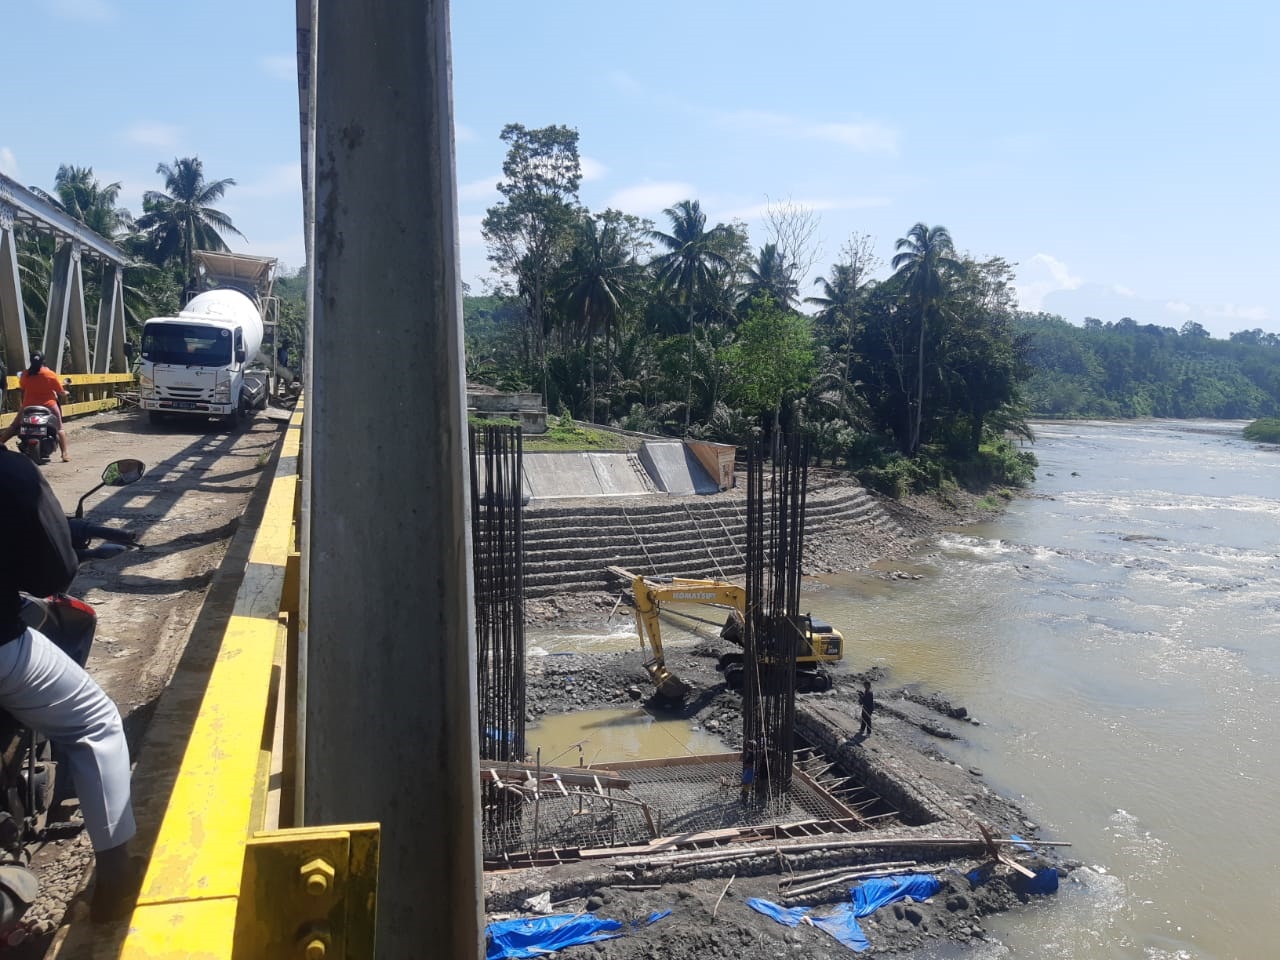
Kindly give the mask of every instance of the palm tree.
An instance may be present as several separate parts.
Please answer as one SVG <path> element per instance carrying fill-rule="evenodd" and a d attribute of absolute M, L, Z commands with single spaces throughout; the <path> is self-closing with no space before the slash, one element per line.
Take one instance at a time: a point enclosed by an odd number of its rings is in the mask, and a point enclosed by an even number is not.
<path fill-rule="evenodd" d="M 911 428 L 908 453 L 914 454 L 919 447 L 923 409 L 925 333 L 928 317 L 936 312 L 946 292 L 949 278 L 963 271 L 956 257 L 952 239 L 947 229 L 940 225 L 932 227 L 918 221 L 903 238 L 898 239 L 895 246 L 897 252 L 891 262 L 893 270 L 901 276 L 919 324 L 919 334 L 917 358 L 917 394 Z"/>
<path fill-rule="evenodd" d="M 55 178 L 53 195 L 33 187 L 33 191 L 106 239 L 113 240 L 132 228 L 133 221 L 129 210 L 115 206 L 122 186 L 117 182 L 102 186 L 94 175 L 91 167 L 79 167 L 64 164 L 59 166 Z"/>
<path fill-rule="evenodd" d="M 588 344 L 591 422 L 596 422 L 596 403 L 594 343 L 598 332 L 602 329 L 607 343 L 627 302 L 634 295 L 640 269 L 632 256 L 617 223 L 606 221 L 598 225 L 596 218 L 586 216 L 580 221 L 576 239 L 561 273 L 561 299 L 568 316 Z"/>
<path fill-rule="evenodd" d="M 176 159 L 172 166 L 162 163 L 157 166 L 157 173 L 164 177 L 166 192 L 146 191 L 143 200 L 144 213 L 137 221 L 138 228 L 147 233 L 153 262 L 162 264 L 178 260 L 183 270 L 184 296 L 194 287 L 193 250 L 228 250 L 222 234 L 228 232 L 244 238 L 227 215 L 210 206 L 223 197 L 227 187 L 236 183 L 230 178 L 209 182 L 205 180 L 202 163 L 197 157 Z"/>
<path fill-rule="evenodd" d="M 686 328 L 689 338 L 689 368 L 693 366 L 693 326 L 694 306 L 700 294 L 712 285 L 716 268 L 726 269 L 731 265 L 720 249 L 730 238 L 730 229 L 719 223 L 710 230 L 706 230 L 706 218 L 697 200 L 683 200 L 663 212 L 671 222 L 671 234 L 650 230 L 647 235 L 666 251 L 654 258 L 651 264 L 658 282 L 685 310 Z M 685 410 L 685 433 L 689 428 L 692 399 L 692 382 L 690 378 Z"/>
<path fill-rule="evenodd" d="M 831 280 L 821 276 L 815 279 L 815 285 L 821 287 L 821 296 L 805 297 L 805 302 L 819 308 L 817 319 L 822 328 L 830 332 L 844 334 L 845 346 L 844 382 L 847 382 L 851 365 L 852 342 L 856 319 L 858 294 L 857 273 L 850 264 L 837 263 L 832 265 Z"/>
<path fill-rule="evenodd" d="M 749 268 L 747 273 L 748 279 L 743 301 L 748 306 L 757 296 L 766 295 L 778 305 L 788 309 L 795 306 L 799 289 L 795 274 L 794 265 L 788 262 L 775 243 L 768 243 L 762 247 L 753 267 Z"/>

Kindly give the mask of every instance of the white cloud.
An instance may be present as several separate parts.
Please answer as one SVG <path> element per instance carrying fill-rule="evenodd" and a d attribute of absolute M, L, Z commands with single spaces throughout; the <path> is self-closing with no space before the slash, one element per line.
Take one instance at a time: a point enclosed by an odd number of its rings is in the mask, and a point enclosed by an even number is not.
<path fill-rule="evenodd" d="M 1121 284 L 1113 284 L 1112 287 L 1113 291 L 1118 294 L 1125 297 L 1136 297 L 1136 293 L 1133 289 Z"/>
<path fill-rule="evenodd" d="M 496 185 L 502 177 L 498 174 L 488 177 L 484 177 L 458 186 L 458 196 L 460 201 L 481 201 L 497 197 L 498 193 Z"/>
<path fill-rule="evenodd" d="M 1192 309 L 1190 305 L 1181 301 L 1169 301 L 1164 304 L 1166 310 L 1172 313 L 1180 315 L 1186 315 L 1191 313 Z"/>
<path fill-rule="evenodd" d="M 80 22 L 107 22 L 116 19 L 118 14 L 114 5 L 106 0 L 46 0 L 45 6 L 54 15 L 60 18 Z"/>
<path fill-rule="evenodd" d="M 297 82 L 297 54 L 277 54 L 260 57 L 258 61 L 259 68 L 268 75 L 280 80 Z"/>
<path fill-rule="evenodd" d="M 466 125 L 455 121 L 454 128 L 454 133 L 456 141 L 461 142 L 467 142 L 474 141 L 476 137 L 475 131 Z"/>
<path fill-rule="evenodd" d="M 463 215 L 459 216 L 458 235 L 459 245 L 463 248 L 484 248 L 484 239 L 482 229 L 483 215 L 476 214 L 472 215 Z"/>
<path fill-rule="evenodd" d="M 580 156 L 580 167 L 583 181 L 588 182 L 601 179 L 606 176 L 608 169 L 604 164 L 588 156 Z"/>
<path fill-rule="evenodd" d="M 608 81 L 616 88 L 625 93 L 634 95 L 642 93 L 644 89 L 641 83 L 630 74 L 621 70 L 612 70 L 607 75 Z"/>
<path fill-rule="evenodd" d="M 235 187 L 229 188 L 228 196 L 238 198 L 251 197 L 258 198 L 302 194 L 301 169 L 301 162 L 273 165 L 264 175 L 247 182 L 238 182 Z"/>
<path fill-rule="evenodd" d="M 153 122 L 140 122 L 134 124 L 125 131 L 125 137 L 129 140 L 140 145 L 159 148 L 170 149 L 176 146 L 182 129 L 176 125 Z"/>
<path fill-rule="evenodd" d="M 885 207 L 892 204 L 888 197 L 838 197 L 836 198 L 796 199 L 787 198 L 787 204 L 797 209 L 805 209 L 817 212 L 867 209 Z M 771 207 L 777 205 L 778 201 L 767 200 L 757 204 L 736 208 L 725 214 L 722 219 L 729 220 L 755 221 L 763 219 Z"/>
<path fill-rule="evenodd" d="M 1024 271 L 1024 278 L 1029 274 L 1031 278 L 1015 284 L 1020 307 L 1025 310 L 1036 311 L 1044 309 L 1044 296 L 1056 291 L 1078 289 L 1084 280 L 1072 274 L 1067 265 L 1049 254 L 1038 253 L 1030 258 L 1028 269 Z"/>
<path fill-rule="evenodd" d="M 1240 305 L 1228 303 L 1221 305 L 1205 307 L 1205 312 L 1208 316 L 1259 323 L 1267 321 L 1270 313 L 1266 307 L 1258 305 Z"/>
<path fill-rule="evenodd" d="M 658 213 L 681 200 L 696 197 L 696 188 L 689 183 L 678 181 L 655 181 L 643 183 L 616 191 L 608 200 L 606 206 L 640 215 Z"/>
<path fill-rule="evenodd" d="M 6 146 L 0 148 L 0 172 L 9 177 L 16 180 L 20 178 L 20 173 L 16 157 L 11 148 Z"/>
<path fill-rule="evenodd" d="M 896 131 L 877 122 L 867 123 L 823 123 L 806 129 L 807 134 L 815 139 L 826 140 L 847 146 L 858 152 L 896 154 L 898 147 L 898 136 Z"/>
<path fill-rule="evenodd" d="M 877 153 L 896 155 L 898 148 L 898 134 L 896 130 L 877 121 L 851 123 L 816 122 L 793 116 L 763 111 L 744 110 L 722 115 L 721 120 L 727 125 L 756 134 L 791 140 L 817 140 L 839 144 L 859 153 Z"/>

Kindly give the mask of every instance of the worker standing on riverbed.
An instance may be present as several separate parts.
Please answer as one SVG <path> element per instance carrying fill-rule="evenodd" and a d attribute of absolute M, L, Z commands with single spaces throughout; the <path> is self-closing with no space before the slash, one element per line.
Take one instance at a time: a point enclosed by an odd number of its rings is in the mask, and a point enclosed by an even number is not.
<path fill-rule="evenodd" d="M 869 736 L 872 728 L 872 714 L 874 710 L 874 698 L 870 680 L 864 680 L 864 688 L 859 695 L 859 702 L 861 706 L 861 723 L 858 736 Z"/>
<path fill-rule="evenodd" d="M 741 755 L 742 770 L 741 777 L 741 799 L 745 803 L 754 784 L 756 771 L 756 742 L 752 740 L 745 740 Z"/>

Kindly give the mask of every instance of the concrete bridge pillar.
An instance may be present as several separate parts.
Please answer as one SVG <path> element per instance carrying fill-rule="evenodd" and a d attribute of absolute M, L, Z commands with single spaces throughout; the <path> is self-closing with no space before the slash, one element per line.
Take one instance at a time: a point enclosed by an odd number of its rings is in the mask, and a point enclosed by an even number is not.
<path fill-rule="evenodd" d="M 311 103 L 313 208 L 311 315 L 303 585 L 305 724 L 303 816 L 306 825 L 368 821 L 382 823 L 377 933 L 378 957 L 475 957 L 483 954 L 475 657 L 472 599 L 460 283 L 458 267 L 448 4 L 443 0 L 387 0 L 373 5 L 317 0 L 311 31 L 315 45 Z"/>

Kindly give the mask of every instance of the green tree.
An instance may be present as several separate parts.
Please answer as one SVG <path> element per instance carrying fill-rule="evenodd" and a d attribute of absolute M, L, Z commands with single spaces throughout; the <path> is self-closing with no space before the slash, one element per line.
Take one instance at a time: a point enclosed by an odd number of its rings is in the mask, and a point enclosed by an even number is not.
<path fill-rule="evenodd" d="M 946 295 L 950 279 L 961 272 L 961 266 L 956 258 L 952 240 L 946 228 L 939 225 L 932 227 L 918 221 L 895 245 L 897 252 L 890 262 L 894 271 L 902 276 L 918 327 L 916 391 L 908 453 L 913 454 L 919 449 L 924 403 L 926 333 L 930 319 L 938 316 L 941 302 Z"/>
<path fill-rule="evenodd" d="M 55 175 L 53 195 L 37 191 L 45 199 L 51 202 L 104 238 L 114 240 L 134 226 L 129 210 L 116 206 L 122 184 L 116 182 L 103 186 L 96 178 L 91 167 L 80 167 L 62 164 Z"/>
<path fill-rule="evenodd" d="M 753 301 L 733 343 L 726 348 L 726 363 L 731 372 L 733 393 L 745 408 L 762 416 L 770 414 L 774 430 L 779 427 L 782 408 L 785 401 L 799 397 L 807 391 L 815 373 L 816 359 L 810 318 L 779 306 L 765 295 Z"/>
<path fill-rule="evenodd" d="M 760 296 L 768 296 L 777 304 L 788 309 L 797 305 L 799 286 L 792 267 L 785 259 L 775 243 L 768 243 L 761 248 L 753 266 L 749 268 L 744 300 L 747 305 Z"/>
<path fill-rule="evenodd" d="M 197 250 L 228 250 L 223 234 L 228 233 L 244 238 L 227 215 L 211 206 L 223 198 L 227 187 L 235 185 L 235 179 L 227 178 L 210 182 L 205 179 L 202 162 L 196 157 L 175 159 L 173 165 L 160 163 L 155 171 L 164 178 L 165 192 L 147 191 L 143 198 L 143 214 L 137 220 L 137 228 L 146 234 L 149 259 L 160 266 L 176 263 L 180 266 L 184 297 L 195 288 L 197 281 L 193 253 Z"/>
<path fill-rule="evenodd" d="M 554 275 L 567 254 L 578 218 L 577 192 L 581 179 L 577 130 L 563 125 L 532 129 L 516 123 L 504 126 L 499 138 L 509 146 L 503 165 L 503 180 L 496 186 L 503 199 L 487 210 L 481 229 L 489 248 L 489 260 L 510 280 L 512 289 L 525 305 L 526 333 L 526 357 L 535 356 L 542 373 L 542 397 L 547 403 L 547 339 L 551 330 L 550 289 Z"/>
<path fill-rule="evenodd" d="M 843 370 L 840 389 L 844 394 L 849 388 L 853 356 L 853 346 L 859 321 L 860 302 L 870 274 L 880 262 L 874 255 L 870 235 L 854 233 L 842 248 L 842 260 L 832 265 L 829 279 L 819 276 L 814 283 L 821 288 L 821 296 L 805 298 L 805 302 L 819 308 L 817 319 L 820 327 L 832 334 L 827 344 L 833 348 L 839 340 L 843 342 Z"/>
<path fill-rule="evenodd" d="M 579 222 L 574 242 L 560 275 L 560 294 L 566 314 L 576 322 L 577 333 L 587 344 L 588 356 L 590 421 L 596 423 L 595 344 L 598 333 L 603 331 L 607 343 L 624 310 L 636 295 L 641 271 L 631 252 L 625 226 L 614 210 L 598 217 L 584 215 Z"/>
<path fill-rule="evenodd" d="M 665 290 L 684 311 L 685 331 L 689 339 L 689 367 L 693 366 L 694 344 L 694 308 L 698 298 L 716 284 L 716 269 L 727 269 L 732 265 L 725 248 L 731 242 L 730 229 L 719 223 L 708 231 L 706 217 L 697 200 L 684 200 L 663 211 L 671 223 L 671 232 L 650 231 L 649 237 L 664 251 L 650 263 L 660 287 Z M 692 403 L 692 380 L 688 386 L 685 411 L 685 432 L 688 433 Z"/>

